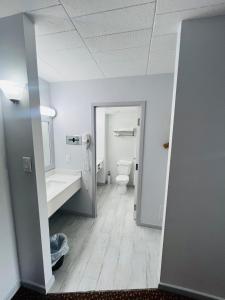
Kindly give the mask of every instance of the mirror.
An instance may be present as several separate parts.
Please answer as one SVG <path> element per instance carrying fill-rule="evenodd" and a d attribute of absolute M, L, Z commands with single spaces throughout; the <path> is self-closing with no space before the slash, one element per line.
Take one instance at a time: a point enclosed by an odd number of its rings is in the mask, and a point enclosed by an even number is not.
<path fill-rule="evenodd" d="M 49 166 L 51 162 L 50 145 L 49 129 L 49 125 L 48 122 L 42 122 L 42 129 L 43 143 L 44 159 L 44 163 L 45 167 Z"/>
<path fill-rule="evenodd" d="M 44 157 L 44 161 L 45 171 L 48 171 L 54 168 L 54 151 L 53 136 L 52 119 L 50 118 L 42 118 L 41 124 L 42 128 L 43 147 Z"/>

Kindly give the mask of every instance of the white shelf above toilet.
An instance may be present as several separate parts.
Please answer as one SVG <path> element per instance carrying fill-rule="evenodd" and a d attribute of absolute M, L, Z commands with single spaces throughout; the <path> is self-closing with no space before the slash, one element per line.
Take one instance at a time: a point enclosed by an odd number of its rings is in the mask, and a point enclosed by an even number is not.
<path fill-rule="evenodd" d="M 114 135 L 117 136 L 135 136 L 135 128 L 122 128 L 120 129 L 115 129 L 113 132 Z"/>

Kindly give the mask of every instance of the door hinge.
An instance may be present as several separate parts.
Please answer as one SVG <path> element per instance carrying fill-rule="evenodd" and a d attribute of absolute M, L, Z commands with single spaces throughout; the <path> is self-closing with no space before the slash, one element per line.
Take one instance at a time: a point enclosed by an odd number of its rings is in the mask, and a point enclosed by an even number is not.
<path fill-rule="evenodd" d="M 138 164 L 137 163 L 136 166 L 136 172 L 139 168 Z"/>
<path fill-rule="evenodd" d="M 136 211 L 136 204 L 134 204 L 134 211 Z"/>
<path fill-rule="evenodd" d="M 137 126 L 140 126 L 140 123 L 141 119 L 139 117 L 137 121 Z"/>

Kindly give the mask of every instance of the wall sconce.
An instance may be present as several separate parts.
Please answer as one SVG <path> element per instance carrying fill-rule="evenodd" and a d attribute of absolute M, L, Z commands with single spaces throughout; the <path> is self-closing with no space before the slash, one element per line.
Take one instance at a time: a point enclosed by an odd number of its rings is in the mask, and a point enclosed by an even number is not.
<path fill-rule="evenodd" d="M 56 110 L 47 106 L 40 106 L 40 110 L 41 116 L 49 117 L 54 118 L 56 115 Z"/>
<path fill-rule="evenodd" d="M 0 88 L 8 99 L 15 103 L 17 103 L 22 100 L 23 96 L 24 88 L 25 87 L 11 81 L 4 80 L 0 80 Z"/>

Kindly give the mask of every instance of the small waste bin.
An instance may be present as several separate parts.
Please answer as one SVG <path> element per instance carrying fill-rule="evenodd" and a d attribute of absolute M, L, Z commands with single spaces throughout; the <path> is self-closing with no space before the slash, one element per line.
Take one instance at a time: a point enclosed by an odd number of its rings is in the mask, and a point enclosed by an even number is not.
<path fill-rule="evenodd" d="M 68 253 L 69 249 L 67 237 L 65 234 L 61 233 L 58 233 L 53 235 L 50 238 L 51 259 L 52 269 L 54 271 L 58 269 L 62 266 L 64 260 L 64 256 Z"/>

